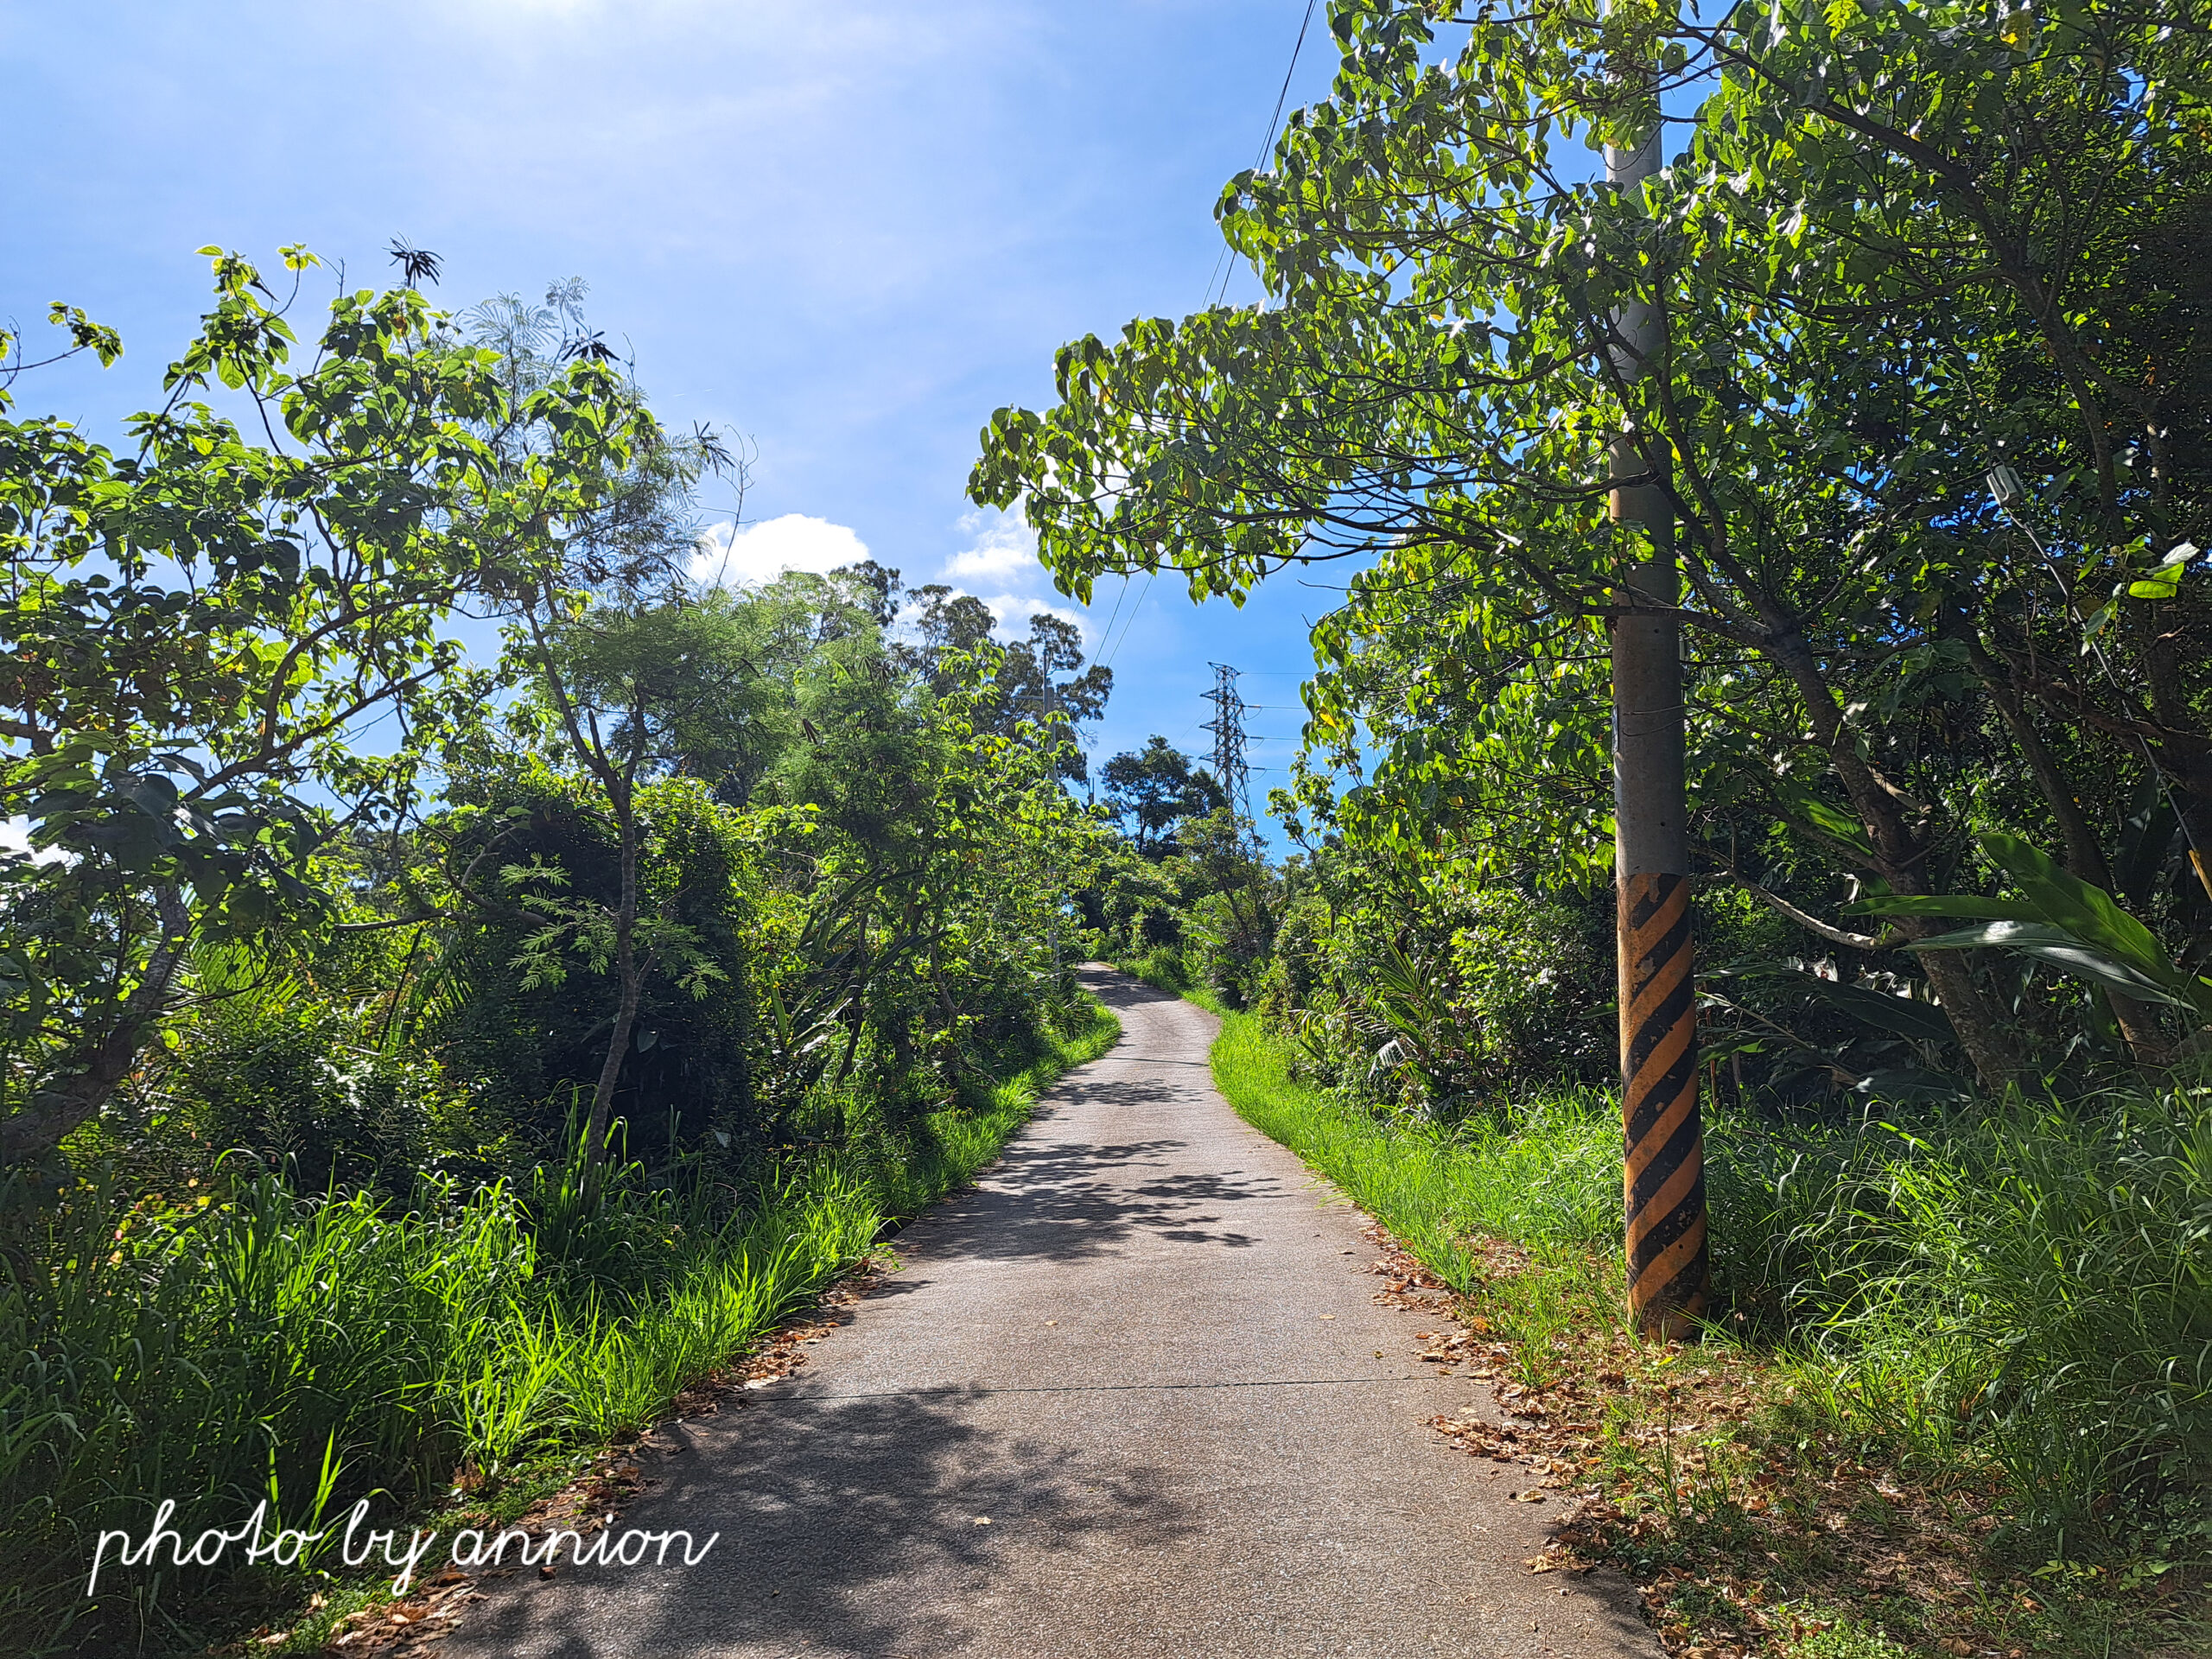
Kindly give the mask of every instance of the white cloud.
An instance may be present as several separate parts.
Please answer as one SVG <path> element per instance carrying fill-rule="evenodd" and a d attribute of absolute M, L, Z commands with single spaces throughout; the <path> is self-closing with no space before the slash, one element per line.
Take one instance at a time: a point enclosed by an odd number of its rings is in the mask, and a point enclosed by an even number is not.
<path fill-rule="evenodd" d="M 976 595 L 997 619 L 1000 626 L 995 632 L 1010 639 L 1027 635 L 1031 616 L 1046 613 L 1075 626 L 1088 647 L 1096 643 L 1095 632 L 1080 612 L 1066 607 L 1013 594 L 1001 594 L 994 595 Z"/>
<path fill-rule="evenodd" d="M 960 531 L 976 538 L 969 547 L 952 556 L 945 569 L 945 577 L 956 581 L 1007 581 L 1026 575 L 1033 576 L 1039 573 L 1035 532 L 1020 515 L 994 509 L 967 513 L 959 521 Z"/>
<path fill-rule="evenodd" d="M 1009 640 L 1027 635 L 1032 616 L 1046 613 L 1076 626 L 1088 645 L 1095 643 L 1095 632 L 1080 611 L 1046 598 L 1051 581 L 1038 560 L 1036 534 L 1019 512 L 987 508 L 966 513 L 957 525 L 969 544 L 947 559 L 938 578 L 959 592 L 977 597 L 998 620 L 997 634 Z M 979 593 L 975 590 L 988 583 L 996 592 Z"/>
<path fill-rule="evenodd" d="M 33 850 L 30 841 L 31 821 L 23 816 L 0 821 L 0 851 L 28 856 L 34 864 L 67 863 L 73 856 L 60 847 Z"/>
<path fill-rule="evenodd" d="M 700 536 L 690 569 L 696 580 L 728 586 L 760 585 L 791 569 L 822 574 L 870 557 L 869 550 L 854 530 L 817 517 L 791 513 L 734 529 L 728 523 L 712 526 Z"/>

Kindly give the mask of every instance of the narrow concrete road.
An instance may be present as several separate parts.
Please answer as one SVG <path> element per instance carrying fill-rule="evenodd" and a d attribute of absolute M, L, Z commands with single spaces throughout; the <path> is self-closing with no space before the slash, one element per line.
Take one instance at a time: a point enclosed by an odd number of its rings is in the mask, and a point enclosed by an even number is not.
<path fill-rule="evenodd" d="M 620 1524 L 722 1535 L 696 1567 L 575 1568 L 505 1580 L 442 1649 L 446 1654 L 620 1659 L 807 1655 L 1008 1659 L 1283 1659 L 1288 1656 L 1637 1656 L 1660 1652 L 1620 1580 L 1528 1573 L 1552 1509 L 1508 1501 L 1526 1471 L 1465 1455 L 1424 1425 L 1487 1392 L 1416 1362 L 1422 1316 L 1378 1306 L 1364 1217 L 1232 1113 L 1210 1082 L 1211 1015 L 1100 969 L 1085 977 L 1124 1021 L 1118 1047 L 1064 1081 L 986 1179 L 899 1236 L 903 1263 L 794 1376 L 682 1429 L 678 1451 L 644 1460 L 651 1487 Z"/>

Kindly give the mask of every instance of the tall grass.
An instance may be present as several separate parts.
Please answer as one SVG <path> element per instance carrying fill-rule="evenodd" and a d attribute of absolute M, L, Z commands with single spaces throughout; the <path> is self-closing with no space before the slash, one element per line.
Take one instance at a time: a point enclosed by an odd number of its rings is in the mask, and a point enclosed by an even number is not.
<path fill-rule="evenodd" d="M 1473 1287 L 1481 1259 L 1471 1242 L 1496 1237 L 1538 1245 L 1599 1247 L 1618 1234 L 1620 1201 L 1620 1134 L 1600 1101 L 1570 1094 L 1536 1103 L 1512 1118 L 1471 1120 L 1452 1135 L 1344 1106 L 1328 1093 L 1291 1077 L 1287 1048 L 1252 1016 L 1230 1013 L 1212 1053 L 1216 1082 L 1240 1115 L 1321 1172 L 1392 1230 L 1439 1277 L 1463 1292 Z"/>
<path fill-rule="evenodd" d="M 426 1181 L 404 1207 L 372 1195 L 303 1197 L 264 1172 L 121 1206 L 117 1194 L 89 1181 L 57 1203 L 9 1188 L 0 1289 L 0 1644 L 9 1652 L 114 1651 L 160 1637 L 183 1592 L 205 1588 L 212 1575 L 198 1568 L 111 1573 L 96 1602 L 82 1593 L 92 1541 L 108 1527 L 143 1534 L 156 1499 L 175 1498 L 187 1540 L 205 1526 L 233 1526 L 264 1497 L 286 1524 L 309 1526 L 365 1495 L 400 1508 L 434 1497 L 462 1466 L 493 1478 L 537 1453 L 598 1442 L 652 1421 L 685 1387 L 725 1363 L 869 1249 L 887 1221 L 912 1215 L 990 1161 L 1050 1077 L 1104 1050 L 1119 1027 L 1094 1006 L 1088 1023 L 1015 1077 L 927 1119 L 903 1154 L 834 1152 L 771 1173 L 721 1218 L 637 1183 L 615 1183 L 600 1216 L 565 1215 L 552 1249 L 528 1198 L 499 1184 L 467 1193 Z M 609 1268 L 610 1242 L 644 1249 L 620 1274 Z"/>
<path fill-rule="evenodd" d="M 2061 1552 L 2212 1536 L 2212 1089 L 2173 1087 L 2069 1109 L 2010 1109 L 1903 1127 L 1872 1121 L 1840 1130 L 1721 1117 L 1710 1125 L 1707 1146 L 1716 1284 L 1729 1325 L 1765 1338 L 1815 1409 L 1891 1453 L 1940 1464 L 1966 1457 L 2003 1470 L 2024 1523 Z M 1288 1046 L 1249 1017 L 1229 1014 L 1213 1054 L 1216 1080 L 1239 1114 L 1334 1180 L 1455 1288 L 1478 1287 L 1480 1239 L 1505 1239 L 1550 1254 L 1555 1277 L 1579 1258 L 1607 1280 L 1618 1270 L 1622 1142 L 1617 1113 L 1602 1095 L 1560 1093 L 1446 1133 L 1352 1108 L 1291 1075 Z"/>
<path fill-rule="evenodd" d="M 1173 944 L 1153 947 L 1141 954 L 1117 958 L 1112 965 L 1154 987 L 1176 995 L 1187 995 L 1206 1006 L 1217 1007 L 1217 1001 L 1203 989 L 1181 947 Z"/>
<path fill-rule="evenodd" d="M 1719 1254 L 1741 1300 L 1765 1305 L 1808 1357 L 1808 1379 L 1830 1393 L 1837 1414 L 1877 1427 L 1911 1454 L 1941 1461 L 1964 1443 L 2001 1465 L 2031 1515 L 2050 1528 L 2091 1541 L 2124 1518 L 2212 1539 L 2203 1502 L 2212 1475 L 2212 1090 L 2171 1087 L 2069 1108 L 2014 1109 L 1906 1128 L 1872 1122 L 1848 1133 L 1775 1130 L 1725 1122 L 1712 1141 Z"/>

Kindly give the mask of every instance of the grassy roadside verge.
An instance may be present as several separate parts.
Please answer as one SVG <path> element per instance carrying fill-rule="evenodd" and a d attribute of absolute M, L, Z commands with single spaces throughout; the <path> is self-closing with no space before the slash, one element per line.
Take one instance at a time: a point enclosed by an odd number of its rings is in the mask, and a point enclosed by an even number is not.
<path fill-rule="evenodd" d="M 190 1651 L 229 1640 L 228 1651 L 314 1651 L 388 1598 L 388 1580 L 345 1573 L 328 1547 L 295 1570 L 110 1572 L 96 1603 L 83 1593 L 94 1527 L 146 1528 L 156 1497 L 177 1498 L 176 1528 L 234 1527 L 266 1496 L 282 1524 L 313 1529 L 371 1497 L 376 1526 L 504 1526 L 608 1467 L 607 1452 L 660 1417 L 679 1395 L 760 1350 L 780 1324 L 868 1257 L 888 1224 L 914 1216 L 992 1161 L 1052 1079 L 1110 1047 L 1119 1022 L 1093 1002 L 1084 1022 L 1043 1037 L 1041 1053 L 1004 1080 L 975 1079 L 962 1099 L 896 1143 L 880 1140 L 771 1173 L 725 1224 L 696 1226 L 648 1192 L 620 1213 L 579 1221 L 609 1229 L 601 1256 L 646 1262 L 639 1288 L 619 1291 L 541 1261 L 521 1204 L 500 1190 L 404 1214 L 368 1198 L 304 1204 L 272 1179 L 257 1179 L 181 1213 L 49 1255 L 67 1269 L 45 1284 L 0 1283 L 0 1337 L 34 1369 L 14 1378 L 0 1434 L 0 1514 L 16 1549 L 0 1588 L 0 1631 L 14 1653 Z M 277 1465 L 277 1447 L 307 1450 L 305 1478 Z"/>
<path fill-rule="evenodd" d="M 1351 1109 L 1293 1076 L 1288 1049 L 1251 1017 L 1217 1009 L 1224 1023 L 1212 1057 L 1216 1082 L 1238 1113 L 1333 1180 L 1455 1295 L 1462 1330 L 1433 1356 L 1494 1377 L 1505 1421 L 1440 1423 L 1471 1453 L 1529 1463 L 1567 1509 L 1553 1549 L 1534 1570 L 1575 1570 L 1603 1560 L 1631 1573 L 1669 1651 L 1700 1659 L 1898 1659 L 1904 1655 L 2196 1655 L 2205 1637 L 2183 1611 L 2202 1606 L 2195 1563 L 2144 1556 L 2082 1560 L 2019 1525 L 2017 1477 L 1957 1421 L 1929 1423 L 1925 1378 L 1888 1350 L 1842 1354 L 1780 1335 L 1732 1342 L 1719 1332 L 1696 1349 L 1643 1344 L 1621 1327 L 1618 1229 L 1619 1137 L 1608 1103 L 1570 1096 L 1532 1104 L 1509 1122 L 1474 1122 L 1447 1136 Z"/>

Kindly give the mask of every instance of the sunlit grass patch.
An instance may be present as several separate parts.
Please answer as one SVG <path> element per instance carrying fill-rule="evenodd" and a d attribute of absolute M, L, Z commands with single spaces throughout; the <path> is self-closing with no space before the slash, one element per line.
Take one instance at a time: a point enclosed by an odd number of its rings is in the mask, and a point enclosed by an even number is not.
<path fill-rule="evenodd" d="M 1829 1610 L 1785 1608 L 1777 1610 L 1800 1634 L 1782 1638 L 1779 1649 L 1783 1659 L 1910 1659 L 1914 1650 L 1891 1639 L 1885 1632 L 1846 1614 L 1837 1614 Z"/>

